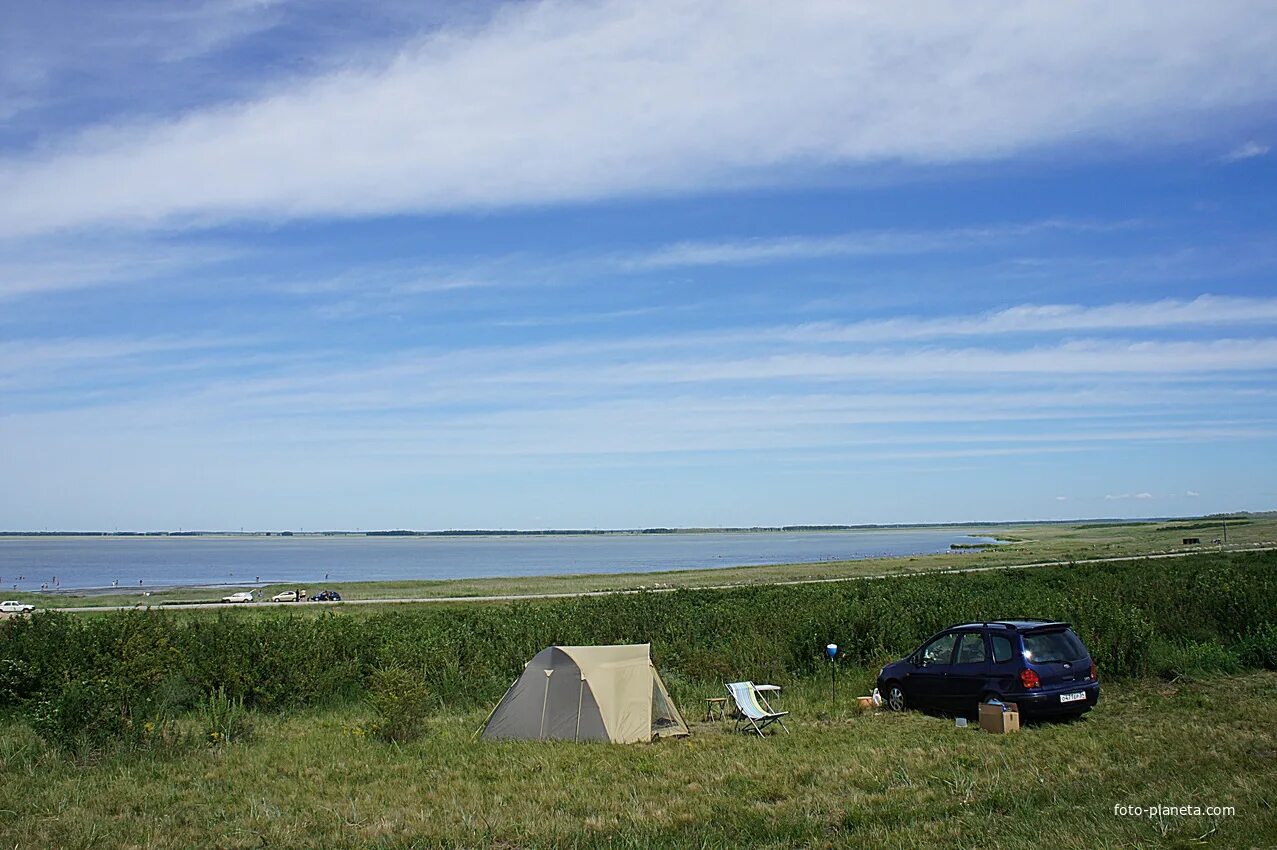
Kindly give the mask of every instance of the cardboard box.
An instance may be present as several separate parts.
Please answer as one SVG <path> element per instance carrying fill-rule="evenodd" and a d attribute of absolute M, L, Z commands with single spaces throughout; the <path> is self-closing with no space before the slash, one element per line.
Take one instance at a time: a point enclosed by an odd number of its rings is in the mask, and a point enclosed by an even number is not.
<path fill-rule="evenodd" d="M 979 722 L 982 729 L 990 733 L 1001 734 L 1019 731 L 1020 727 L 1020 719 L 1017 705 L 1013 703 L 1005 703 L 1001 705 L 980 704 L 979 709 Z"/>

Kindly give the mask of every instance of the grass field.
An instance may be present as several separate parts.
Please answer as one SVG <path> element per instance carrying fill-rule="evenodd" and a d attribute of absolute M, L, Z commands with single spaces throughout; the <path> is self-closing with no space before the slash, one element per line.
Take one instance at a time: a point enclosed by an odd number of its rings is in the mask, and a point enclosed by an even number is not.
<path fill-rule="evenodd" d="M 968 529 L 970 534 L 997 537 L 1010 542 L 994 548 L 961 550 L 937 555 L 646 573 L 569 575 L 458 580 L 330 583 L 323 586 L 338 589 L 345 599 L 396 599 L 573 593 L 656 588 L 691 588 L 884 575 L 996 566 L 1041 561 L 1064 561 L 1184 551 L 1216 551 L 1210 541 L 1222 535 L 1222 526 L 1216 519 L 1192 518 L 1183 520 L 1112 524 L 1065 523 L 981 526 Z M 33 602 L 43 608 L 87 607 L 217 601 L 225 594 L 205 588 L 173 588 L 153 591 L 148 597 L 137 591 L 114 593 L 12 593 L 4 597 Z M 1253 513 L 1243 522 L 1229 522 L 1228 537 L 1231 548 L 1277 545 L 1277 516 Z M 262 600 L 293 585 L 264 585 L 258 596 Z M 1207 546 L 1185 547 L 1181 541 L 1185 537 L 1201 537 Z"/>
<path fill-rule="evenodd" d="M 769 586 L 757 574 L 800 579 L 802 566 L 738 571 L 744 587 L 532 601 L 207 610 L 41 613 L 0 623 L 0 847 L 873 847 L 1277 847 L 1277 552 L 1207 552 L 1180 559 L 1138 560 L 945 575 L 936 569 L 1004 552 L 898 560 L 897 572 L 931 572 L 893 580 Z M 948 623 L 1021 613 L 1073 621 L 1099 664 L 1105 693 L 1099 707 L 1080 722 L 1031 725 L 1017 735 L 993 736 L 937 716 L 854 712 L 851 696 L 870 692 L 878 663 L 900 655 Z M 730 734 L 722 724 L 694 722 L 690 739 L 631 746 L 478 742 L 472 735 L 524 660 L 546 644 L 649 642 L 673 697 L 693 722 L 724 682 L 744 677 L 780 683 L 792 734 L 758 738 Z M 1182 529 L 1130 527 L 1053 529 L 1013 562 L 1041 559 L 1045 550 L 1105 558 Z M 375 735 L 379 675 L 405 672 L 422 698 L 425 734 L 391 745 Z M 211 740 L 213 709 L 226 699 L 243 699 L 253 735 Z M 832 708 L 820 647 L 835 637 L 844 649 L 838 708 Z M 1150 817 L 1117 814 L 1114 807 L 1197 806 L 1203 812 Z M 1266 520 L 1242 526 L 1255 544 L 1273 533 Z"/>
<path fill-rule="evenodd" d="M 1272 793 L 1277 784 L 1277 674 L 1266 672 L 1170 683 L 1142 680 L 1107 686 L 1100 706 L 1081 722 L 1032 725 L 1016 735 L 996 736 L 924 714 L 830 713 L 826 679 L 808 679 L 784 690 L 792 735 L 734 736 L 720 723 L 693 723 L 693 737 L 647 745 L 476 742 L 471 735 L 484 719 L 482 709 L 435 715 L 424 738 L 398 747 L 351 732 L 368 719 L 359 704 L 258 718 L 254 739 L 222 748 L 192 742 L 154 753 L 120 752 L 82 765 L 47 747 L 18 721 L 0 722 L 0 847 L 254 848 L 259 847 L 846 847 L 1277 847 L 1277 820 Z M 1118 816 L 1115 805 L 1233 807 L 1230 815 Z M 683 710 L 692 721 L 701 706 L 685 695 Z M 714 695 L 722 685 L 706 682 L 689 690 Z M 861 683 L 844 682 L 844 695 L 865 686 Z"/>

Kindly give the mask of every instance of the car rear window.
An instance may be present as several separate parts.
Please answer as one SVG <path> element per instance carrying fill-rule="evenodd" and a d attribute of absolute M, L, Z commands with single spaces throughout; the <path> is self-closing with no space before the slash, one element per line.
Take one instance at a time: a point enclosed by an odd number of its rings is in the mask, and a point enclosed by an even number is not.
<path fill-rule="evenodd" d="M 1004 663 L 1010 661 L 1013 656 L 1013 649 L 1011 641 L 1007 636 L 1001 635 L 992 635 L 991 639 L 993 652 L 993 656 L 995 663 Z"/>
<path fill-rule="evenodd" d="M 1029 634 L 1023 637 L 1027 661 L 1035 663 L 1055 663 L 1076 661 L 1085 655 L 1085 651 L 1081 643 L 1069 629 Z"/>

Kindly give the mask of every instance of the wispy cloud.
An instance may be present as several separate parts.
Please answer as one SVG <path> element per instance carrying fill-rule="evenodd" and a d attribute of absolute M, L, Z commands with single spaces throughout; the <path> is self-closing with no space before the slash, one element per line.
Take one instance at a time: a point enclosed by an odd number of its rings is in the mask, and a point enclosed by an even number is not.
<path fill-rule="evenodd" d="M 896 9 L 829 2 L 790 5 L 678 2 L 577 4 L 551 1 L 505 7 L 484 25 L 434 31 L 379 68 L 342 69 L 281 87 L 255 99 L 96 130 L 33 154 L 0 161 L 0 233 L 20 233 L 104 223 L 167 227 L 249 217 L 267 219 L 442 211 L 742 187 L 801 177 L 828 165 L 891 165 L 996 159 L 1052 146 L 1098 140 L 1133 145 L 1150 137 L 1181 139 L 1217 110 L 1268 102 L 1277 86 L 1277 10 L 1245 3 L 1206 6 L 1158 4 L 972 4 L 926 7 L 902 27 Z"/>
<path fill-rule="evenodd" d="M 926 230 L 873 230 L 817 236 L 791 236 L 715 241 L 687 241 L 595 261 L 627 271 L 693 267 L 757 265 L 835 257 L 909 256 L 943 252 L 968 251 L 1033 235 L 1054 232 L 1082 232 L 1122 230 L 1137 226 L 1138 222 L 1122 221 L 1103 223 L 1052 219 L 1027 223 Z"/>
<path fill-rule="evenodd" d="M 1170 299 L 1091 306 L 1063 304 L 1022 304 L 978 316 L 950 316 L 935 318 L 906 317 L 849 324 L 817 323 L 773 331 L 778 335 L 795 340 L 857 342 L 931 339 L 935 338 L 1074 331 L 1143 330 L 1277 323 L 1277 298 L 1263 297 L 1203 295 L 1193 299 Z"/>
<path fill-rule="evenodd" d="M 1266 155 L 1270 152 L 1270 146 L 1251 140 L 1233 149 L 1221 157 L 1221 160 L 1228 163 L 1249 159 Z"/>
<path fill-rule="evenodd" d="M 244 255 L 246 250 L 232 246 L 155 241 L 136 238 L 72 236 L 65 235 L 58 237 L 0 239 L 0 301 L 104 285 L 136 285 L 212 266 Z"/>
<path fill-rule="evenodd" d="M 1104 497 L 1105 500 L 1113 501 L 1132 500 L 1150 500 L 1155 498 L 1153 494 L 1149 492 L 1139 492 L 1135 493 L 1107 494 Z"/>

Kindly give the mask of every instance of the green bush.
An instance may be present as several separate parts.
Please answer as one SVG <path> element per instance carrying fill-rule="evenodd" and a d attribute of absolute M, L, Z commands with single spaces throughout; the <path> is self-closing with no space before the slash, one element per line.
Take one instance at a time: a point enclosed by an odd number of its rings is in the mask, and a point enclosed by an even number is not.
<path fill-rule="evenodd" d="M 1269 623 L 1242 637 L 1236 644 L 1236 651 L 1239 658 L 1245 665 L 1271 670 L 1277 670 L 1277 623 Z"/>
<path fill-rule="evenodd" d="M 27 660 L 16 658 L 0 658 L 0 706 L 17 706 L 36 693 L 38 683 Z"/>
<path fill-rule="evenodd" d="M 252 735 L 253 725 L 249 713 L 245 707 L 243 697 L 233 697 L 228 695 L 223 687 L 218 687 L 204 702 L 201 708 L 202 726 L 205 738 L 208 742 L 217 746 L 224 746 L 248 740 Z"/>
<path fill-rule="evenodd" d="M 68 682 L 107 682 L 113 713 L 134 723 L 181 711 L 214 695 L 248 709 L 272 711 L 368 695 L 395 667 L 415 671 L 417 684 L 435 699 L 461 708 L 497 700 L 532 655 L 547 645 L 649 642 L 663 675 L 677 674 L 689 681 L 789 680 L 823 673 L 822 649 L 830 640 L 842 646 L 844 665 L 871 668 L 906 653 L 935 631 L 957 622 L 1036 616 L 1073 622 L 1105 677 L 1138 676 L 1167 668 L 1156 642 L 1185 647 L 1205 664 L 1203 645 L 1220 645 L 1247 665 L 1277 667 L 1277 553 L 1212 554 L 1177 559 L 1076 565 L 967 574 L 925 574 L 884 580 L 636 594 L 537 601 L 377 610 L 372 613 L 223 612 L 213 616 L 160 611 L 112 613 L 88 617 L 47 612 L 0 622 L 0 701 L 58 705 Z"/>
<path fill-rule="evenodd" d="M 1235 673 L 1242 669 L 1243 664 L 1235 653 L 1216 641 L 1204 641 L 1172 642 L 1163 640 L 1155 643 L 1151 661 L 1151 672 L 1163 678 L 1170 679 L 1192 678 L 1204 675 Z"/>
<path fill-rule="evenodd" d="M 104 680 L 72 680 L 46 696 L 28 704 L 27 717 L 29 724 L 39 737 L 49 744 L 79 757 L 88 756 L 101 750 L 110 742 L 123 738 L 131 731 L 132 721 L 123 707 L 118 687 Z"/>
<path fill-rule="evenodd" d="M 375 669 L 370 676 L 367 700 L 374 716 L 368 730 L 386 742 L 403 743 L 416 739 L 424 731 L 426 715 L 430 707 L 430 696 L 421 674 L 402 666 L 395 665 Z"/>

